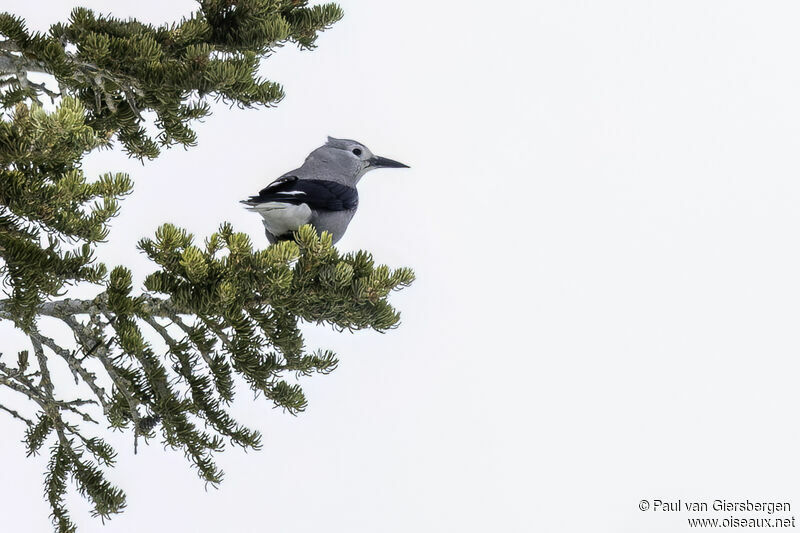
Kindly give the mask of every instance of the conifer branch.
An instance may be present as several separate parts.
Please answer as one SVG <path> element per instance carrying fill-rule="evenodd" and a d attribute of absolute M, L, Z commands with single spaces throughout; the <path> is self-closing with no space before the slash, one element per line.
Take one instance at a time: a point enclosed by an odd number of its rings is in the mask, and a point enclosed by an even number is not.
<path fill-rule="evenodd" d="M 26 423 L 28 427 L 34 426 L 34 422 L 28 418 L 24 417 L 20 413 L 1 404 L 0 405 L 0 410 L 4 411 L 8 413 L 13 417 L 22 421 Z"/>
<path fill-rule="evenodd" d="M 134 396 L 129 387 L 130 383 L 117 372 L 112 363 L 105 355 L 98 355 L 99 360 L 112 380 L 117 391 L 123 396 L 128 408 L 127 416 L 129 416 L 133 422 L 134 440 L 134 455 L 138 450 L 138 439 L 141 433 L 141 424 L 140 415 L 138 409 L 139 402 Z"/>
<path fill-rule="evenodd" d="M 0 42 L 0 50 L 10 52 L 19 52 L 20 48 L 11 40 L 4 40 Z"/>
<path fill-rule="evenodd" d="M 156 266 L 139 290 L 133 288 L 131 272 L 122 266 L 110 269 L 95 260 L 95 248 L 109 237 L 109 224 L 134 185 L 126 174 L 107 174 L 93 179 L 85 176 L 81 167 L 84 155 L 117 142 L 133 157 L 152 160 L 165 146 L 196 144 L 193 122 L 209 115 L 211 98 L 244 108 L 274 106 L 284 95 L 279 84 L 259 77 L 260 61 L 286 42 L 311 50 L 319 34 L 341 18 L 342 10 L 334 4 L 308 6 L 308 0 L 199 0 L 199 11 L 175 24 L 157 26 L 99 15 L 88 9 L 76 8 L 67 22 L 54 24 L 47 33 L 30 32 L 20 18 L 0 12 L 0 281 L 7 291 L 0 301 L 0 325 L 18 328 L 30 341 L 29 350 L 19 351 L 16 366 L 0 360 L 0 385 L 29 403 L 30 412 L 0 404 L 0 410 L 26 424 L 25 445 L 29 456 L 51 443 L 44 489 L 58 533 L 76 531 L 64 502 L 69 480 L 92 505 L 94 514 L 106 518 L 125 508 L 124 492 L 110 484 L 101 468 L 114 465 L 115 451 L 104 440 L 86 433 L 86 426 L 98 431 L 98 424 L 133 433 L 133 449 L 159 434 L 165 446 L 183 452 L 202 480 L 216 486 L 224 476 L 213 460 L 227 442 L 248 449 L 259 449 L 261 434 L 238 423 L 228 410 L 235 394 L 234 374 L 241 376 L 249 389 L 294 415 L 308 405 L 300 384 L 289 384 L 284 378 L 330 373 L 338 362 L 333 352 L 307 350 L 299 324 L 324 324 L 340 331 L 364 329 L 383 331 L 396 327 L 400 315 L 388 302 L 389 293 L 412 283 L 413 271 L 377 266 L 368 252 L 342 254 L 309 225 L 298 229 L 294 242 L 282 242 L 261 250 L 226 222 L 200 246 L 188 231 L 166 223 L 137 246 Z M 80 392 L 67 396 L 55 379 L 60 364 L 66 364 Z M 94 284 L 98 295 L 89 299 L 62 298 L 71 285 Z M 40 318 L 56 318 L 56 327 L 70 332 L 75 342 L 59 343 Z M 51 112 L 44 111 L 39 97 L 48 97 L 57 104 Z M 31 72 L 51 76 L 44 84 L 29 80 Z"/>
<path fill-rule="evenodd" d="M 43 406 L 39 391 L 26 380 L 20 376 L 19 372 L 6 366 L 2 363 L 0 363 L 0 384 L 1 384 L 15 391 L 24 395 L 38 404 L 42 407 Z"/>
<path fill-rule="evenodd" d="M 55 352 L 62 357 L 69 367 L 74 376 L 79 376 L 82 381 L 90 388 L 99 403 L 102 407 L 104 415 L 108 415 L 110 407 L 107 395 L 104 389 L 98 384 L 96 375 L 85 368 L 83 361 L 78 359 L 75 354 L 79 351 L 72 351 L 59 349 Z M 104 353 L 105 347 L 101 346 L 101 341 L 96 340 L 91 349 L 86 350 L 87 342 L 90 342 L 90 336 L 86 335 L 84 327 L 77 320 L 74 316 L 67 315 L 63 317 L 63 321 L 72 328 L 73 332 L 78 336 L 79 342 L 84 351 L 84 360 L 94 351 L 99 349 L 100 356 Z M 55 345 L 52 341 L 41 336 L 40 341 L 48 342 L 48 346 Z M 33 337 L 40 337 L 39 332 L 32 332 Z M 76 385 L 78 380 L 76 377 Z"/>
<path fill-rule="evenodd" d="M 165 310 L 168 318 L 183 331 L 186 336 L 186 338 L 191 339 L 196 332 L 186 324 L 176 312 L 172 312 L 168 310 Z M 214 367 L 214 363 L 211 352 L 204 343 L 193 342 L 193 344 L 197 349 L 201 356 L 210 369 Z"/>

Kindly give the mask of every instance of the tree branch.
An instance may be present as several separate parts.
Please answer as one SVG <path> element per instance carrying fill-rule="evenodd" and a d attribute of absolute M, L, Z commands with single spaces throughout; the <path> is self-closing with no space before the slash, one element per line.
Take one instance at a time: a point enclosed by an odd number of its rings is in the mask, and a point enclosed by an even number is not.
<path fill-rule="evenodd" d="M 106 371 L 109 375 L 117 388 L 125 398 L 128 405 L 134 428 L 134 455 L 138 450 L 138 438 L 140 434 L 140 418 L 138 410 L 139 401 L 134 396 L 130 390 L 125 379 L 117 373 L 113 365 L 107 357 L 103 356 L 98 356 L 101 362 Z"/>
<path fill-rule="evenodd" d="M 20 420 L 26 423 L 29 427 L 34 425 L 33 421 L 21 415 L 16 411 L 12 409 L 6 407 L 0 404 L 0 410 L 5 411 L 10 414 L 15 418 Z"/>
<path fill-rule="evenodd" d="M 95 375 L 84 368 L 84 367 L 71 352 L 58 346 L 53 339 L 44 336 L 37 331 L 32 331 L 29 334 L 33 340 L 48 347 L 65 360 L 73 373 L 77 373 L 92 391 L 94 393 L 103 409 L 104 413 L 107 414 L 110 407 L 105 390 L 97 384 Z"/>
<path fill-rule="evenodd" d="M 4 41 L 0 41 L 0 50 L 6 51 L 10 51 L 19 52 L 20 48 L 13 41 L 9 40 L 2 40 Z"/>
<path fill-rule="evenodd" d="M 178 326 L 190 339 L 191 337 L 192 330 L 180 317 L 177 313 L 172 313 L 168 315 L 172 322 Z M 211 353 L 201 345 L 193 343 L 203 359 L 210 368 L 213 368 L 213 361 L 211 357 Z"/>

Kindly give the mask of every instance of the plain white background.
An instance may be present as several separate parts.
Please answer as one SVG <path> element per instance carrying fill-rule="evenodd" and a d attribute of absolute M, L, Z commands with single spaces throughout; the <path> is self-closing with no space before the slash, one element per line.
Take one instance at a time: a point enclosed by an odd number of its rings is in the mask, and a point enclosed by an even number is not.
<path fill-rule="evenodd" d="M 378 2 L 342 0 L 346 18 L 319 39 L 318 51 L 301 53 L 287 46 L 263 64 L 263 75 L 284 84 L 288 96 L 275 110 L 243 111 L 221 107 L 199 127 L 199 146 L 188 151 L 175 149 L 143 167 L 117 152 L 94 155 L 85 162 L 88 175 L 128 170 L 137 183 L 99 256 L 103 262 L 128 265 L 140 280 L 153 268 L 133 247 L 164 221 L 174 222 L 203 238 L 226 219 L 264 245 L 260 221 L 236 203 L 299 162 L 328 135 L 359 139 L 379 154 L 406 162 L 412 169 L 375 171 L 362 181 L 360 210 L 339 248 L 371 250 L 382 263 L 415 267 L 419 281 L 392 299 L 403 313 L 403 325 L 390 333 L 339 334 L 323 328 L 306 327 L 309 346 L 332 348 L 342 357 L 334 374 L 304 380 L 310 408 L 295 419 L 240 391 L 234 413 L 264 433 L 264 450 L 253 454 L 231 449 L 217 457 L 227 476 L 220 490 L 205 490 L 179 452 L 164 451 L 157 441 L 134 457 L 129 436 L 114 436 L 121 457 L 109 477 L 128 491 L 128 509 L 105 526 L 87 515 L 88 506 L 74 494 L 69 501 L 81 532 L 191 531 L 196 532 L 441 532 L 526 531 L 669 532 L 687 530 L 685 513 L 639 512 L 639 499 L 789 500 L 800 511 L 797 405 L 800 340 L 800 158 L 800 6 L 795 2 L 693 1 Z M 49 532 L 42 487 L 45 458 L 25 459 L 19 422 L 0 417 L 0 508 L 5 532 Z M 192 1 L 95 2 L 82 5 L 155 22 L 176 20 L 196 8 Z M 73 2 L 5 0 L 2 7 L 40 29 L 65 18 Z M 4 352 L 14 354 L 19 340 L 8 325 L 0 325 Z"/>

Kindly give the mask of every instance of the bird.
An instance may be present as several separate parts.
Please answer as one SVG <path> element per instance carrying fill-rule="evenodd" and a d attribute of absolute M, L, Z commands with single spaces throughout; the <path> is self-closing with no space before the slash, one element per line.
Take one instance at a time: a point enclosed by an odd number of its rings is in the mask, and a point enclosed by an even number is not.
<path fill-rule="evenodd" d="M 318 232 L 329 231 L 334 244 L 342 238 L 358 207 L 359 199 L 356 187 L 360 180 L 367 172 L 381 168 L 410 168 L 409 166 L 394 160 L 375 155 L 363 144 L 355 140 L 334 138 L 329 136 L 326 143 L 310 153 L 300 167 L 284 174 L 262 189 L 258 194 L 241 201 L 247 209 L 262 215 L 267 240 L 272 244 L 284 240 L 292 240 L 294 231 L 305 224 L 312 224 Z"/>

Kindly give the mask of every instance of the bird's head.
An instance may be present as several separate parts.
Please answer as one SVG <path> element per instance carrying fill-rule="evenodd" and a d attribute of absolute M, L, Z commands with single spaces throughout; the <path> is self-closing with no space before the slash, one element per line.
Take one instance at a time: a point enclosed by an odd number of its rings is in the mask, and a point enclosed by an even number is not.
<path fill-rule="evenodd" d="M 335 170 L 340 176 L 344 176 L 349 185 L 355 185 L 366 172 L 380 168 L 410 168 L 406 165 L 391 159 L 375 155 L 365 146 L 361 143 L 353 140 L 328 137 L 327 143 L 310 154 L 307 161 L 323 165 Z"/>

